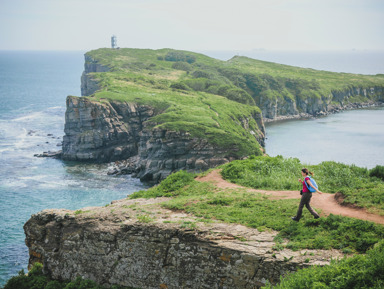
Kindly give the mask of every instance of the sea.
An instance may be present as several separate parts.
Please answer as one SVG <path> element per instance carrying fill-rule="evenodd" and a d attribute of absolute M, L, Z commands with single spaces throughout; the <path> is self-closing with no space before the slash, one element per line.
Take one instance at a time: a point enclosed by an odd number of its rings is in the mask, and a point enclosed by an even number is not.
<path fill-rule="evenodd" d="M 55 159 L 33 157 L 43 152 L 60 150 L 64 129 L 65 100 L 68 95 L 80 96 L 80 79 L 84 65 L 84 51 L 0 51 L 0 286 L 22 269 L 26 271 L 28 262 L 28 252 L 25 242 L 23 226 L 30 216 L 44 209 L 61 208 L 74 210 L 91 206 L 103 206 L 114 200 L 123 198 L 136 191 L 150 187 L 131 176 L 107 176 L 108 164 L 97 165 L 63 161 Z M 281 122 L 267 125 L 266 149 L 269 154 L 300 158 L 304 163 L 315 164 L 328 159 L 369 168 L 384 164 L 384 108 L 347 111 L 321 118 L 296 121 Z M 371 74 L 384 73 L 384 52 L 349 51 L 344 53 L 338 52 L 276 52 L 252 51 L 240 53 L 252 58 L 303 67 L 340 72 Z M 227 60 L 240 52 L 211 52 L 205 54 L 220 59 Z"/>

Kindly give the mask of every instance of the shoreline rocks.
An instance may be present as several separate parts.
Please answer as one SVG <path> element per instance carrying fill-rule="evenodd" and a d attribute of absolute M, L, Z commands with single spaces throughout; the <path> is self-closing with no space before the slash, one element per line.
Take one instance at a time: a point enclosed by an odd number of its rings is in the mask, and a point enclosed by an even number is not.
<path fill-rule="evenodd" d="M 41 154 L 35 154 L 34 157 L 46 157 L 50 158 L 61 159 L 62 155 L 62 150 L 58 150 L 60 151 L 52 151 L 44 152 Z"/>

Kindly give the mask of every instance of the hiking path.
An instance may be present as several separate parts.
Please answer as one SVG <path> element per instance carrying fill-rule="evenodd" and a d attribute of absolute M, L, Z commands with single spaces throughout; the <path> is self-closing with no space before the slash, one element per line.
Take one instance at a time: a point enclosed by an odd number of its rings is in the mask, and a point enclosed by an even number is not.
<path fill-rule="evenodd" d="M 330 214 L 339 215 L 373 222 L 384 225 L 384 216 L 373 214 L 368 212 L 364 209 L 344 206 L 339 204 L 335 198 L 335 194 L 323 193 L 322 194 L 314 193 L 311 202 L 311 206 L 321 211 L 320 215 L 324 217 Z M 207 175 L 197 179 L 198 181 L 209 182 L 222 189 L 233 189 L 240 188 L 245 189 L 249 192 L 255 192 L 265 194 L 273 199 L 300 199 L 301 197 L 298 191 L 281 191 L 261 190 L 244 187 L 224 180 L 221 175 L 219 170 L 213 170 Z"/>

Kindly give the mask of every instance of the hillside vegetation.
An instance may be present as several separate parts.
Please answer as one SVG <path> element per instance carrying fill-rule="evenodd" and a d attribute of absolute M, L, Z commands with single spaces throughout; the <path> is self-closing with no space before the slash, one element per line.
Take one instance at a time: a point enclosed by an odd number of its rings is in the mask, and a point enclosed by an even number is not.
<path fill-rule="evenodd" d="M 210 142 L 228 149 L 234 149 L 235 156 L 260 155 L 261 151 L 259 143 L 263 146 L 264 130 L 262 122 L 261 107 L 272 106 L 276 101 L 292 103 L 288 108 L 280 107 L 279 112 L 284 113 L 284 109 L 292 109 L 301 99 L 310 102 L 320 98 L 331 102 L 331 92 L 348 90 L 353 88 L 368 89 L 375 87 L 384 88 L 384 75 L 372 76 L 318 71 L 273 63 L 237 56 L 227 61 L 222 61 L 197 53 L 167 49 L 154 50 L 144 49 L 123 49 L 100 49 L 88 52 L 86 66 L 99 65 L 108 67 L 109 71 L 89 73 L 89 77 L 96 81 L 100 89 L 91 95 L 92 99 L 102 101 L 116 100 L 148 105 L 155 108 L 156 116 L 151 119 L 151 127 L 190 132 L 194 137 L 205 138 Z M 368 97 L 362 95 L 350 97 L 349 101 L 363 102 L 369 100 L 374 101 L 383 98 L 379 90 Z"/>
<path fill-rule="evenodd" d="M 213 185 L 196 181 L 192 174 L 181 171 L 170 176 L 158 185 L 147 190 L 136 192 L 128 197 L 133 198 L 148 198 L 164 196 L 173 198 L 163 205 L 170 209 L 187 211 L 206 220 L 215 219 L 230 223 L 237 223 L 261 230 L 273 229 L 280 232 L 276 240 L 278 244 L 282 243 L 284 238 L 290 241 L 283 246 L 294 250 L 303 249 L 342 249 L 345 253 L 356 252 L 364 252 L 384 237 L 384 227 L 370 222 L 339 216 L 331 215 L 327 218 L 313 219 L 307 210 L 304 210 L 304 221 L 297 223 L 291 221 L 291 216 L 295 215 L 297 209 L 298 201 L 294 199 L 272 199 L 265 195 L 240 189 L 219 190 Z M 250 159 L 232 162 L 221 167 L 223 176 L 231 175 L 233 181 L 238 176 L 239 183 L 244 185 L 246 179 L 260 179 L 261 188 L 273 190 L 300 190 L 297 179 L 303 166 L 298 159 L 289 159 L 265 157 L 251 157 Z M 366 169 L 346 165 L 338 163 L 325 163 L 323 169 L 318 168 L 314 171 L 318 173 L 316 179 L 322 190 L 326 190 L 328 177 L 324 177 L 328 171 L 332 175 L 334 191 L 343 190 L 345 185 L 341 181 L 349 172 L 350 190 L 351 194 L 355 196 L 359 194 L 360 185 L 359 178 L 368 177 L 370 185 L 379 196 L 366 194 L 362 205 L 382 212 L 383 199 L 382 195 L 383 181 L 376 177 L 370 177 Z M 254 177 L 252 171 L 256 172 Z"/>
<path fill-rule="evenodd" d="M 298 96 L 302 98 L 328 96 L 331 91 L 343 90 L 353 87 L 367 88 L 384 85 L 384 75 L 363 75 L 322 71 L 285 65 L 253 59 L 241 56 L 236 56 L 227 61 L 222 61 L 200 54 L 187 51 L 180 51 L 169 49 L 152 50 L 138 49 L 121 49 L 117 50 L 105 49 L 100 49 L 86 53 L 100 64 L 111 67 L 111 73 L 122 73 L 120 81 L 143 86 L 168 90 L 173 89 L 188 91 L 202 91 L 213 94 L 221 95 L 233 100 L 251 105 L 257 103 L 260 98 L 267 97 L 280 97 L 287 96 L 292 99 Z M 112 84 L 105 79 L 104 85 Z"/>
<path fill-rule="evenodd" d="M 271 199 L 266 195 L 248 191 L 244 189 L 219 189 L 212 184 L 196 181 L 194 175 L 181 171 L 171 175 L 158 185 L 147 190 L 134 193 L 128 198 L 148 198 L 164 196 L 173 198 L 163 203 L 164 207 L 175 210 L 182 210 L 200 217 L 203 222 L 210 222 L 214 219 L 230 223 L 237 223 L 261 230 L 275 230 L 279 232 L 275 239 L 275 252 L 285 248 L 295 250 L 316 249 L 339 249 L 349 257 L 339 260 L 333 260 L 329 266 L 315 266 L 281 277 L 281 282 L 276 285 L 267 284 L 266 288 L 384 288 L 384 227 L 370 222 L 335 215 L 314 219 L 305 209 L 302 222 L 294 222 L 289 218 L 296 213 L 298 200 L 286 199 Z M 308 167 L 316 173 L 316 179 L 322 190 L 329 192 L 343 192 L 350 203 L 371 209 L 377 213 L 383 213 L 384 171 L 382 166 L 378 166 L 372 170 L 333 162 L 325 162 L 318 165 Z M 222 175 L 234 182 L 251 187 L 273 190 L 300 190 L 297 179 L 303 166 L 298 159 L 275 157 L 251 157 L 247 160 L 235 161 L 222 166 Z M 309 253 L 307 260 L 312 259 Z M 190 228 L 196 228 L 193 223 Z"/>
<path fill-rule="evenodd" d="M 123 86 L 152 88 L 153 89 L 182 91 L 188 94 L 192 92 L 204 92 L 225 97 L 232 100 L 249 105 L 259 105 L 267 100 L 285 99 L 294 101 L 318 98 L 330 98 L 331 92 L 343 91 L 353 88 L 361 88 L 384 87 L 384 75 L 363 75 L 344 73 L 337 73 L 297 67 L 262 61 L 240 56 L 236 56 L 227 61 L 222 61 L 200 54 L 187 51 L 180 51 L 169 49 L 152 50 L 136 49 L 121 49 L 117 50 L 105 49 L 99 49 L 86 54 L 101 64 L 111 68 L 111 72 L 98 74 L 97 78 L 102 81 L 102 86 L 110 91 Z M 354 101 L 362 101 L 365 97 L 361 95 Z"/>
<path fill-rule="evenodd" d="M 307 166 L 309 170 L 315 172 L 315 178 L 322 191 L 329 193 L 341 193 L 344 199 L 343 203 L 367 209 L 373 213 L 384 215 L 384 183 L 383 181 L 384 171 L 382 166 L 378 166 L 371 170 L 353 165 L 347 165 L 331 161 L 327 161 L 319 164 Z M 285 159 L 280 156 L 276 157 L 252 157 L 246 160 L 239 161 L 235 161 L 223 166 L 222 175 L 225 179 L 241 185 L 258 189 L 283 190 L 300 190 L 300 186 L 297 180 L 304 165 L 297 158 L 289 158 Z"/>

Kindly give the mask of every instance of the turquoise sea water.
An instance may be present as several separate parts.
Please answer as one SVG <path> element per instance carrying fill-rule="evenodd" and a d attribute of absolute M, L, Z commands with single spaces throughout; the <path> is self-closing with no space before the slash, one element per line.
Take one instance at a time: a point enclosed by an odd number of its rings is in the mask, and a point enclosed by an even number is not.
<path fill-rule="evenodd" d="M 8 279 L 22 269 L 26 269 L 28 262 L 28 255 L 23 228 L 24 223 L 35 213 L 48 208 L 64 208 L 73 210 L 88 206 L 100 206 L 108 204 L 113 200 L 124 198 L 130 193 L 148 187 L 138 180 L 127 176 L 107 176 L 107 165 L 93 165 L 65 162 L 59 160 L 33 157 L 33 155 L 45 151 L 62 149 L 58 145 L 62 140 L 64 124 L 65 100 L 67 95 L 80 95 L 80 77 L 83 70 L 84 60 L 82 52 L 0 52 L 0 199 L 0 287 Z"/>
<path fill-rule="evenodd" d="M 116 199 L 120 199 L 133 192 L 148 187 L 138 180 L 127 176 L 106 176 L 107 165 L 92 165 L 64 162 L 59 160 L 33 157 L 33 155 L 45 151 L 60 149 L 64 125 L 65 101 L 67 95 L 80 95 L 80 79 L 84 64 L 83 52 L 14 52 L 0 51 L 0 234 L 0 287 L 8 279 L 22 269 L 26 269 L 28 261 L 28 253 L 24 241 L 23 224 L 35 213 L 48 208 L 56 208 L 77 209 L 88 206 L 102 206 Z M 367 163 L 368 159 L 378 160 L 382 163 L 384 141 L 381 135 L 384 131 L 383 110 L 373 111 L 358 111 L 357 116 L 351 111 L 316 120 L 281 123 L 267 127 L 267 153 L 294 156 L 293 150 L 303 145 L 300 141 L 288 147 L 287 143 L 295 137 L 294 132 L 316 128 L 315 133 L 318 138 L 315 142 L 307 143 L 300 152 L 307 152 L 319 158 L 315 162 L 336 157 L 327 153 L 339 147 L 336 156 L 347 155 L 347 160 L 361 166 L 373 166 L 375 161 Z M 322 58 L 321 67 L 316 56 L 305 58 L 309 62 L 301 66 L 338 71 L 359 72 L 335 62 L 336 56 L 332 54 Z M 362 57 L 354 56 L 350 62 L 361 69 L 360 73 L 375 74 L 384 71 L 377 67 L 384 54 L 378 56 Z M 374 147 L 363 145 L 347 150 L 346 145 L 336 142 L 348 140 L 346 144 L 353 144 L 365 139 L 370 139 Z M 280 62 L 299 66 L 304 59 L 299 52 L 295 57 L 291 56 Z M 296 155 L 306 161 L 306 154 Z M 282 55 L 275 55 L 276 59 L 268 59 L 275 62 Z M 357 124 L 350 124 L 357 119 Z"/>

